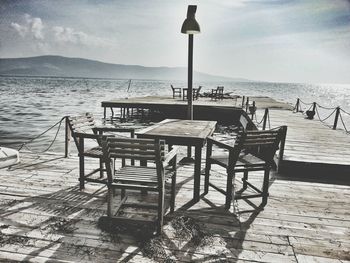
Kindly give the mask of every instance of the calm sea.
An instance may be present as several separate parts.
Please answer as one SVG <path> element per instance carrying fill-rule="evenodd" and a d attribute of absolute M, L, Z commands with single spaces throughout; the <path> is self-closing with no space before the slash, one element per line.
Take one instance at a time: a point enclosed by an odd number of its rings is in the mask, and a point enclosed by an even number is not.
<path fill-rule="evenodd" d="M 17 149 L 22 143 L 36 136 L 61 119 L 65 115 L 82 113 L 89 111 L 101 117 L 103 113 L 101 106 L 101 101 L 127 97 L 151 95 L 171 95 L 170 83 L 177 87 L 186 87 L 186 82 L 145 80 L 132 80 L 131 85 L 128 92 L 128 80 L 59 78 L 23 77 L 0 77 L 0 101 L 1 105 L 0 124 L 0 146 L 9 145 Z M 273 83 L 259 82 L 235 82 L 203 83 L 194 83 L 194 87 L 202 84 L 204 93 L 219 85 L 225 87 L 225 92 L 231 92 L 236 95 L 255 96 L 268 96 L 294 105 L 298 97 L 307 103 L 315 101 L 321 105 L 330 108 L 338 106 L 350 113 L 350 85 Z M 52 131 L 29 146 L 36 149 L 44 150 L 54 136 L 56 129 Z M 62 148 L 62 135 L 60 133 L 58 143 L 53 149 Z M 321 112 L 322 118 L 326 117 L 333 111 L 325 109 Z M 350 122 L 345 113 L 343 115 L 347 125 L 350 130 Z"/>

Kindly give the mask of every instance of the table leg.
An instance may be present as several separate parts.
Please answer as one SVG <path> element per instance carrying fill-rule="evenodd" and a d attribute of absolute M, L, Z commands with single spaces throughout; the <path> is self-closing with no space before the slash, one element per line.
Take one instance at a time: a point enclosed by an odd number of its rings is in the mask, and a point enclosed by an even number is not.
<path fill-rule="evenodd" d="M 202 147 L 198 145 L 196 145 L 195 148 L 195 158 L 194 177 L 194 196 L 193 198 L 195 202 L 198 202 L 200 198 L 200 186 L 201 168 L 201 159 Z"/>

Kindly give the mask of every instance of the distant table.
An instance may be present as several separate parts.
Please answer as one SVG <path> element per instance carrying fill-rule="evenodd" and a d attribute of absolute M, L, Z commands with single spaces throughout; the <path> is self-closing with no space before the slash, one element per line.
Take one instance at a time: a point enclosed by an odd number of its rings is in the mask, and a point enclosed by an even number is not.
<path fill-rule="evenodd" d="M 183 95 L 183 100 L 187 100 L 188 96 L 188 88 L 184 88 L 182 89 Z M 197 99 L 196 98 L 195 96 L 198 91 L 198 88 L 194 88 L 193 87 L 192 92 L 193 99 Z"/>
<path fill-rule="evenodd" d="M 194 178 L 194 193 L 193 198 L 195 202 L 199 201 L 200 195 L 200 188 L 201 166 L 201 157 L 202 147 L 205 145 L 207 137 L 213 134 L 216 125 L 216 121 L 185 120 L 173 119 L 166 119 L 161 122 L 146 128 L 136 133 L 137 136 L 141 138 L 156 138 L 165 140 L 167 144 L 173 145 L 194 146 L 195 148 L 195 155 Z"/>

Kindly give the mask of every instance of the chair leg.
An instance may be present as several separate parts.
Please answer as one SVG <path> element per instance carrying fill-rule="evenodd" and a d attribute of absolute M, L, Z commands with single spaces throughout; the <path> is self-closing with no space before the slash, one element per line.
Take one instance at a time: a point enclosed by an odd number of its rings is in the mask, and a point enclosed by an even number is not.
<path fill-rule="evenodd" d="M 164 212 L 164 183 L 163 186 L 158 193 L 158 212 L 157 229 L 157 235 L 161 235 L 162 233 L 163 222 Z"/>
<path fill-rule="evenodd" d="M 264 176 L 262 192 L 263 197 L 262 198 L 262 207 L 263 207 L 267 204 L 267 200 L 269 195 L 268 191 L 269 183 L 269 176 L 270 170 L 268 167 L 264 172 Z"/>
<path fill-rule="evenodd" d="M 211 167 L 211 165 L 210 161 L 208 161 L 206 162 L 205 171 L 205 175 L 204 190 L 204 195 L 206 195 L 208 193 L 209 189 L 209 179 Z"/>
<path fill-rule="evenodd" d="M 171 193 L 170 208 L 170 212 L 172 213 L 174 212 L 175 202 L 175 198 L 176 182 L 176 170 L 173 176 L 172 175 L 171 188 Z"/>
<path fill-rule="evenodd" d="M 83 190 L 85 187 L 85 171 L 84 160 L 84 156 L 80 155 L 79 158 L 79 178 L 80 186 L 80 190 Z"/>
<path fill-rule="evenodd" d="M 114 189 L 110 188 L 108 188 L 107 199 L 107 216 L 110 217 L 113 215 L 112 210 L 112 202 L 114 193 Z"/>
<path fill-rule="evenodd" d="M 233 181 L 235 173 L 233 172 L 228 172 L 227 181 L 226 192 L 226 196 L 225 209 L 229 210 L 232 200 L 232 199 Z"/>
<path fill-rule="evenodd" d="M 242 177 L 243 186 L 243 190 L 246 190 L 247 188 L 248 173 L 248 171 L 244 171 L 243 178 Z"/>
<path fill-rule="evenodd" d="M 103 176 L 103 168 L 104 166 L 102 158 L 101 157 L 99 161 L 100 165 L 100 178 L 103 178 L 104 174 Z"/>

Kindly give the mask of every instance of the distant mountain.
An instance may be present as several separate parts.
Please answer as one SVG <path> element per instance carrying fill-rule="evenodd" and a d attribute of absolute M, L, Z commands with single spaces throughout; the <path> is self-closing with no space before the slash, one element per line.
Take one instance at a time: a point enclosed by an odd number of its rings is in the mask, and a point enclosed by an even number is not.
<path fill-rule="evenodd" d="M 0 75 L 25 76 L 43 76 L 66 77 L 76 77 L 130 79 L 147 79 L 170 80 L 187 80 L 187 68 L 181 67 L 147 67 L 136 65 L 129 65 L 105 63 L 93 60 L 78 58 L 71 58 L 59 56 L 37 56 L 39 57 L 17 58 L 6 58 L 0 59 Z M 249 80 L 237 78 L 232 78 L 212 75 L 194 71 L 194 81 L 249 81 Z"/>

